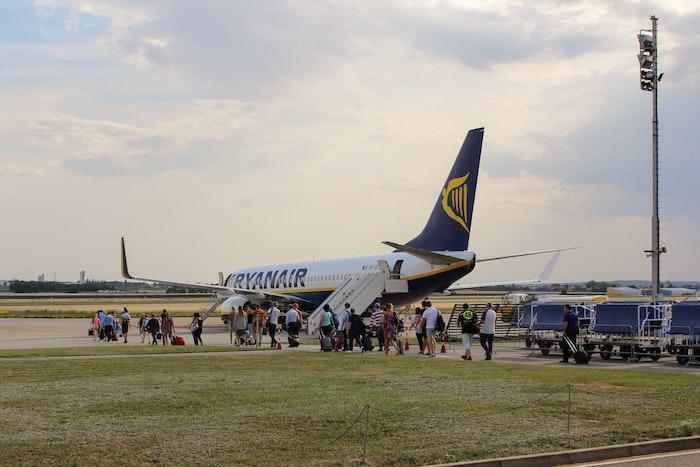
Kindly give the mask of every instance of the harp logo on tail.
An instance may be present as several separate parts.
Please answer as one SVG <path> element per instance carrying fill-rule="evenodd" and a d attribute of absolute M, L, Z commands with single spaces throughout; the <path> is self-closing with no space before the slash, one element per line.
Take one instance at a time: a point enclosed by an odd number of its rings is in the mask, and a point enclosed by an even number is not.
<path fill-rule="evenodd" d="M 443 209 L 448 216 L 459 224 L 469 233 L 469 227 L 466 222 L 468 214 L 468 187 L 466 182 L 469 176 L 469 172 L 465 176 L 449 180 L 442 192 L 442 205 Z"/>

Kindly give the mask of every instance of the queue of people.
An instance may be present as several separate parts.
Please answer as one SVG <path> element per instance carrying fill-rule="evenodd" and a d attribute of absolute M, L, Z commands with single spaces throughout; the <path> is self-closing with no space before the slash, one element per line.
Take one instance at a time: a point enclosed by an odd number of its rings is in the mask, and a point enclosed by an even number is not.
<path fill-rule="evenodd" d="M 320 338 L 328 338 L 332 342 L 330 350 L 353 352 L 357 346 L 362 352 L 371 351 L 376 347 L 387 355 L 393 350 L 394 355 L 402 355 L 404 342 L 400 338 L 405 331 L 415 330 L 420 355 L 425 355 L 432 358 L 436 356 L 436 337 L 445 331 L 445 323 L 441 313 L 427 298 L 416 308 L 409 327 L 405 327 L 391 302 L 382 306 L 378 301 L 371 306 L 369 327 L 349 303 L 345 303 L 342 312 L 336 313 L 329 305 L 325 305 L 320 315 Z M 231 311 L 227 321 L 230 343 L 237 346 L 250 346 L 261 347 L 264 333 L 270 337 L 270 348 L 277 348 L 280 329 L 287 331 L 289 347 L 299 346 L 298 334 L 304 322 L 301 310 L 297 303 L 291 303 L 283 317 L 277 302 L 270 303 L 267 309 L 258 304 L 249 302 Z M 492 359 L 496 320 L 496 313 L 489 302 L 480 316 L 465 303 L 457 319 L 464 348 L 462 359 L 472 361 L 472 344 L 475 333 L 479 335 L 479 340 L 487 361 Z M 94 340 L 117 341 L 120 336 L 127 344 L 132 320 L 128 310 L 125 306 L 118 320 L 114 311 L 106 312 L 99 310 L 90 320 L 90 332 Z M 138 323 L 141 342 L 153 345 L 175 344 L 176 335 L 174 320 L 164 308 L 159 316 L 142 314 Z M 195 312 L 188 325 L 195 345 L 202 345 L 203 318 Z M 565 319 L 568 324 L 567 336 L 577 332 L 577 325 L 568 313 Z M 376 338 L 377 346 L 372 341 L 372 336 Z"/>

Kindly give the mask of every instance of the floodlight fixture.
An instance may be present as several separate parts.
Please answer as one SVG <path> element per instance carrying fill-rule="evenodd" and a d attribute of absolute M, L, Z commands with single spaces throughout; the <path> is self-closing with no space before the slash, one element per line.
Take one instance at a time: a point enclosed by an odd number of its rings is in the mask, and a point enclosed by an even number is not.
<path fill-rule="evenodd" d="M 654 38 L 652 34 L 648 34 L 644 31 L 637 35 L 640 47 L 640 50 L 648 52 L 653 52 L 656 48 L 656 44 Z"/>
<path fill-rule="evenodd" d="M 641 53 L 638 55 L 638 59 L 640 64 L 640 68 L 644 70 L 645 69 L 649 70 L 653 68 L 654 67 L 655 59 L 655 55 L 654 55 L 647 53 Z"/>

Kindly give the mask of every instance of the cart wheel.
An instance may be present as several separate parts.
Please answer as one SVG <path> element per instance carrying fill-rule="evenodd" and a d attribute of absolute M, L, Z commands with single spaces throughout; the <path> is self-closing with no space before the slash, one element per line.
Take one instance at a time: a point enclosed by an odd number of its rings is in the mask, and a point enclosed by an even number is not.
<path fill-rule="evenodd" d="M 549 354 L 550 350 L 549 348 L 541 348 L 541 353 L 545 356 L 547 356 Z"/>
<path fill-rule="evenodd" d="M 600 356 L 602 360 L 610 360 L 612 353 L 612 347 L 608 345 L 604 345 L 600 347 Z"/>
<path fill-rule="evenodd" d="M 689 363 L 690 359 L 688 356 L 682 355 L 678 355 L 676 358 L 678 364 L 681 365 L 685 365 Z"/>
<path fill-rule="evenodd" d="M 631 347 L 629 346 L 620 346 L 620 354 L 622 361 L 626 361 L 630 358 L 631 354 Z"/>
<path fill-rule="evenodd" d="M 525 344 L 526 348 L 530 349 L 532 345 L 532 341 L 530 337 L 527 337 L 525 340 Z"/>
<path fill-rule="evenodd" d="M 653 361 L 657 361 L 660 359 L 661 355 L 661 349 L 660 347 L 656 347 L 651 349 L 651 360 Z"/>

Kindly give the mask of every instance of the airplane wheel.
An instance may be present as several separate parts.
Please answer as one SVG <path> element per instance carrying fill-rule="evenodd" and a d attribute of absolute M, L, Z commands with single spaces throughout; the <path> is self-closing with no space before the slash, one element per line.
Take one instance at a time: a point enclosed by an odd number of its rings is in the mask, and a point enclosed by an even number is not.
<path fill-rule="evenodd" d="M 600 355 L 602 360 L 610 360 L 612 353 L 612 346 L 608 345 L 602 345 L 600 349 Z"/>
<path fill-rule="evenodd" d="M 679 354 L 676 358 L 678 364 L 681 365 L 685 365 L 689 363 L 690 359 L 688 356 L 680 355 Z"/>

